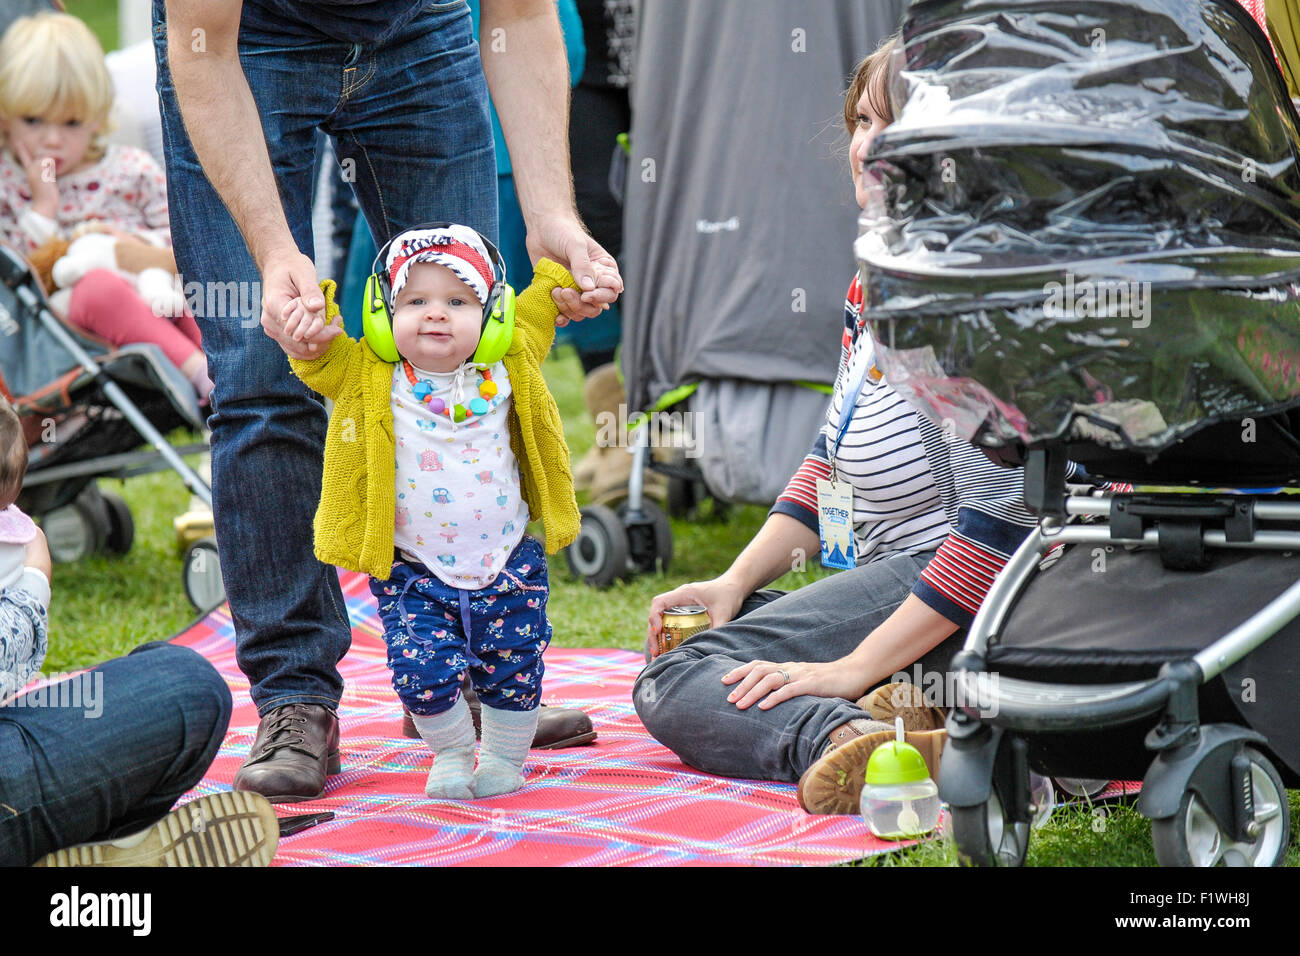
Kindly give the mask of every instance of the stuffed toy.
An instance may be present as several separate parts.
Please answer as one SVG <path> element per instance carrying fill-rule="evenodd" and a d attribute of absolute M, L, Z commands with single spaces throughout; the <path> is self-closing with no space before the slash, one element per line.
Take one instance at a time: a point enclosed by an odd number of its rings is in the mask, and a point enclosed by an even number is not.
<path fill-rule="evenodd" d="M 163 317 L 174 318 L 184 314 L 185 299 L 177 278 L 174 256 L 170 249 L 156 246 L 134 238 L 118 238 L 105 232 L 88 232 L 72 240 L 51 238 L 27 256 L 57 311 L 65 313 L 72 286 L 90 271 L 103 268 L 111 269 L 130 281 L 155 314 Z"/>

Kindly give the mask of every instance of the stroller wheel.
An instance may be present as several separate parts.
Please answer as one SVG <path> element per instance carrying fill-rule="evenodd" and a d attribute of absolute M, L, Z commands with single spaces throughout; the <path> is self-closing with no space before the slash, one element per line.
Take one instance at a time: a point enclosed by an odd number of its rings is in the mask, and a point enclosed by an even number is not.
<path fill-rule="evenodd" d="M 57 563 L 71 563 L 93 554 L 102 548 L 109 532 L 108 521 L 97 495 L 91 492 L 84 491 L 70 503 L 47 513 L 42 519 L 41 526 L 46 536 L 52 560 Z"/>
<path fill-rule="evenodd" d="M 132 514 L 125 501 L 114 492 L 103 492 L 102 497 L 108 517 L 109 528 L 104 547 L 109 551 L 116 554 L 127 554 L 132 547 L 134 536 L 134 526 Z"/>
<path fill-rule="evenodd" d="M 1036 786 L 1027 761 L 1027 744 L 1022 738 L 1002 736 L 992 767 L 981 771 L 989 774 L 988 797 L 982 803 L 960 806 L 954 801 L 950 802 L 953 835 L 961 864 L 969 866 L 1021 866 L 1026 859 L 1032 823 L 1037 819 L 1045 820 L 1053 798 L 1046 780 L 1040 777 Z M 951 745 L 945 749 L 944 770 L 948 772 L 948 762 L 969 761 L 971 770 L 979 772 L 980 763 Z"/>
<path fill-rule="evenodd" d="M 619 505 L 616 512 L 619 520 L 625 529 L 632 564 L 639 572 L 652 573 L 658 570 L 667 571 L 673 555 L 672 530 L 668 515 L 652 501 L 645 499 L 642 504 L 642 512 L 647 520 L 636 524 L 629 524 L 626 503 Z"/>
<path fill-rule="evenodd" d="M 1057 789 L 1073 797 L 1083 798 L 1089 800 L 1105 791 L 1111 782 L 1107 779 L 1055 777 L 1054 781 Z"/>
<path fill-rule="evenodd" d="M 1270 867 L 1283 865 L 1290 834 L 1288 797 L 1280 776 L 1269 760 L 1254 748 L 1244 748 L 1242 753 L 1250 762 L 1249 774 L 1254 812 L 1253 823 L 1258 832 L 1253 841 L 1240 842 L 1220 828 L 1219 823 L 1198 795 L 1190 788 L 1184 793 L 1178 811 L 1170 817 L 1152 820 L 1152 840 L 1159 865 L 1184 867 L 1235 866 Z"/>
<path fill-rule="evenodd" d="M 1011 820 L 995 788 L 986 803 L 971 807 L 951 807 L 954 836 L 962 862 L 975 866 L 1022 866 L 1027 855 L 1030 822 Z"/>
<path fill-rule="evenodd" d="M 581 524 L 578 536 L 565 550 L 566 560 L 573 575 L 596 587 L 604 587 L 628 573 L 629 543 L 627 533 L 619 516 L 610 508 L 600 505 L 590 505 L 580 509 Z"/>
<path fill-rule="evenodd" d="M 198 540 L 186 550 L 183 568 L 183 582 L 187 597 L 197 611 L 206 612 L 220 604 L 226 598 L 215 538 L 208 537 Z"/>

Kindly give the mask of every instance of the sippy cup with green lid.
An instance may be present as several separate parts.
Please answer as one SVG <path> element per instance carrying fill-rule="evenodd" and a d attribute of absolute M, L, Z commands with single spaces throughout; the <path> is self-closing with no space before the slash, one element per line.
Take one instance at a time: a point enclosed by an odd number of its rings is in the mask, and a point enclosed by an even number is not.
<path fill-rule="evenodd" d="M 930 779 L 927 767 L 921 754 L 915 747 L 905 742 L 902 717 L 896 719 L 896 740 L 877 746 L 870 756 L 865 774 L 865 785 L 860 796 L 860 808 L 863 819 L 878 838 L 901 839 L 925 835 L 937 827 L 940 811 L 940 802 L 937 785 Z"/>

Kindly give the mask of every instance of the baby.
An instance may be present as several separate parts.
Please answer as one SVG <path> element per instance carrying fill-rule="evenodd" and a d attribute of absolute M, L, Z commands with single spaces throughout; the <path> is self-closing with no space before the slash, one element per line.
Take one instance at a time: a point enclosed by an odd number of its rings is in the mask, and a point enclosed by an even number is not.
<path fill-rule="evenodd" d="M 554 338 L 557 309 L 550 292 L 558 286 L 577 288 L 567 270 L 542 258 L 530 286 L 515 300 L 497 249 L 468 226 L 441 224 L 402 232 L 378 254 L 383 267 L 368 282 L 364 342 L 349 339 L 335 324 L 334 283 L 325 281 L 326 319 L 310 316 L 299 301 L 286 319 L 285 333 L 325 349 L 318 359 L 290 361 L 294 371 L 309 387 L 335 400 L 326 442 L 321 501 L 315 520 L 315 552 L 322 561 L 369 573 L 379 607 L 395 689 L 436 758 L 425 789 L 428 796 L 463 799 L 511 793 L 523 784 L 523 766 L 536 728 L 545 650 L 550 638 L 546 556 L 539 542 L 524 533 L 530 516 L 544 523 L 547 552 L 554 553 L 577 537 L 579 518 L 559 413 L 539 370 Z M 482 743 L 475 771 L 475 736 L 470 713 L 459 687 L 467 670 L 482 703 Z"/>
<path fill-rule="evenodd" d="M 28 459 L 27 447 L 19 417 L 8 401 L 0 396 L 0 703 L 10 698 L 38 672 L 45 659 L 48 643 L 48 605 L 50 598 L 51 559 L 43 532 L 14 503 L 22 486 Z"/>

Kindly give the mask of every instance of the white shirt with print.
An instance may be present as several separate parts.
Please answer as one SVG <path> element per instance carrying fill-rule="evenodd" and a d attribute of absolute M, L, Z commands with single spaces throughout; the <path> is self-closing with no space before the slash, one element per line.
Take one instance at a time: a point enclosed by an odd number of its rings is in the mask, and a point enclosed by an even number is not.
<path fill-rule="evenodd" d="M 439 579 L 451 587 L 476 590 L 492 583 L 523 536 L 530 515 L 520 493 L 520 471 L 511 447 L 507 419 L 512 391 L 504 364 L 499 362 L 489 370 L 498 390 L 486 414 L 455 423 L 447 414 L 435 414 L 416 398 L 402 362 L 393 366 L 392 403 L 396 449 L 396 547 L 427 566 Z M 478 370 L 468 364 L 451 373 L 426 372 L 413 366 L 417 380 L 427 381 L 448 408 L 480 397 Z"/>

